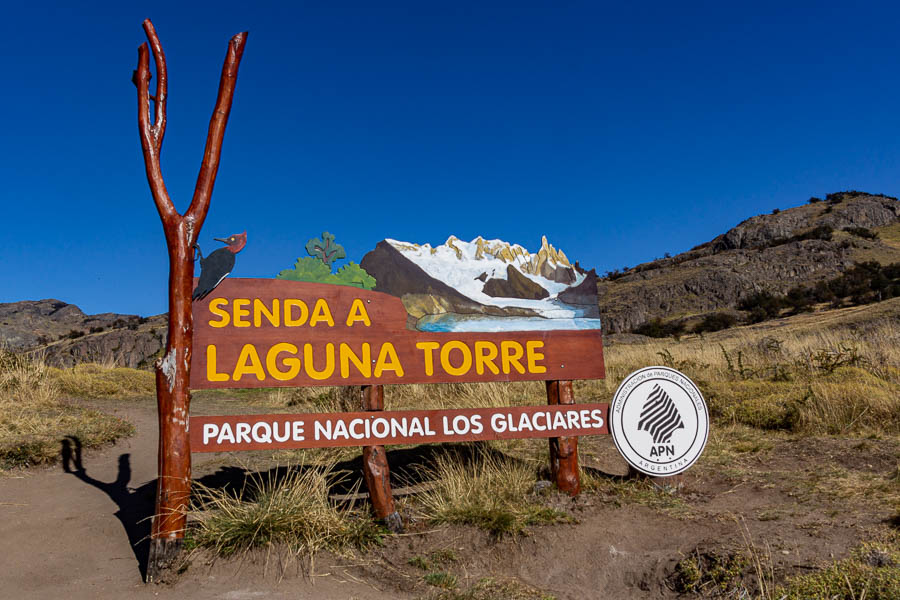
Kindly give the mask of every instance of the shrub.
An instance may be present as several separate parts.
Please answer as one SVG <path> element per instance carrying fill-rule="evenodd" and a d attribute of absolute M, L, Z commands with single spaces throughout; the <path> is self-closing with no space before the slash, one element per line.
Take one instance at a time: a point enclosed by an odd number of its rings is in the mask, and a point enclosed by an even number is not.
<path fill-rule="evenodd" d="M 842 230 L 851 234 L 865 239 L 874 240 L 878 238 L 877 232 L 873 232 L 867 228 L 861 227 L 846 227 Z"/>
<path fill-rule="evenodd" d="M 782 309 L 786 307 L 786 303 L 783 297 L 777 297 L 769 292 L 765 291 L 760 291 L 743 298 L 739 301 L 738 306 L 739 310 L 749 311 L 750 315 L 749 322 L 755 323 L 777 317 L 780 313 Z"/>
<path fill-rule="evenodd" d="M 808 201 L 811 204 L 822 202 L 822 199 L 817 197 L 810 197 Z"/>
<path fill-rule="evenodd" d="M 703 317 L 705 318 L 692 329 L 694 333 L 712 332 L 722 330 L 737 324 L 737 318 L 733 315 L 729 313 L 715 313 Z"/>
<path fill-rule="evenodd" d="M 645 322 L 639 326 L 632 330 L 632 332 L 654 338 L 673 337 L 678 337 L 685 332 L 685 326 L 683 322 L 675 322 L 673 321 L 665 322 L 658 317 Z"/>
<path fill-rule="evenodd" d="M 748 321 L 754 323 L 777 317 L 783 309 L 790 308 L 794 313 L 810 311 L 815 303 L 829 302 L 836 308 L 844 305 L 849 300 L 850 305 L 861 305 L 880 301 L 900 296 L 900 263 L 885 265 L 873 262 L 858 263 L 839 276 L 829 280 L 812 285 L 798 286 L 789 290 L 786 295 L 776 296 L 768 292 L 758 292 L 739 300 L 738 309 L 749 312 Z"/>
<path fill-rule="evenodd" d="M 865 192 L 853 190 L 848 191 L 844 191 L 828 194 L 826 196 L 826 203 L 833 205 L 838 204 L 845 199 L 850 199 L 872 195 Z"/>

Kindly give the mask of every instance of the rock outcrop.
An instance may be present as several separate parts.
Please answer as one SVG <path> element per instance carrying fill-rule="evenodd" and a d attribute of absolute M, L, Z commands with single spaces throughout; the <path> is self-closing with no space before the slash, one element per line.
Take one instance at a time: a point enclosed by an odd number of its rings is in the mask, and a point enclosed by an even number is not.
<path fill-rule="evenodd" d="M 149 318 L 113 313 L 86 315 L 78 306 L 53 299 L 0 304 L 0 344 L 14 351 L 32 352 L 43 357 L 45 361 L 54 366 L 65 367 L 81 362 L 101 362 L 133 367 L 148 367 L 161 352 L 165 342 L 167 322 L 165 314 Z"/>

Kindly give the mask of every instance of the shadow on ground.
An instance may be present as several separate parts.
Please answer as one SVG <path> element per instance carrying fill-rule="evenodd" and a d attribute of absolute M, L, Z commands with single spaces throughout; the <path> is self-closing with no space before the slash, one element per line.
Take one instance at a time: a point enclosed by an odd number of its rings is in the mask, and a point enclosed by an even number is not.
<path fill-rule="evenodd" d="M 155 480 L 136 488 L 129 487 L 131 475 L 130 453 L 119 455 L 117 478 L 111 482 L 100 481 L 88 475 L 82 461 L 82 443 L 77 437 L 69 436 L 62 441 L 62 466 L 64 471 L 72 474 L 80 480 L 104 492 L 117 504 L 118 510 L 115 514 L 123 526 L 138 563 L 142 579 L 146 580 L 146 575 L 149 556 L 149 540 L 151 521 L 154 508 Z"/>
<path fill-rule="evenodd" d="M 390 484 L 396 495 L 404 490 L 415 493 L 432 481 L 432 472 L 428 467 L 444 456 L 452 456 L 455 463 L 469 464 L 488 454 L 495 458 L 510 462 L 525 462 L 479 442 L 420 445 L 412 448 L 393 449 L 387 451 L 387 459 L 390 466 Z M 215 472 L 195 480 L 207 488 L 227 491 L 246 499 L 251 499 L 260 482 L 281 482 L 289 473 L 311 469 L 322 471 L 327 467 L 314 465 L 288 465 L 257 471 L 237 466 L 221 467 Z M 366 501 L 366 488 L 362 471 L 362 457 L 360 455 L 352 459 L 339 462 L 331 467 L 331 471 L 339 476 L 335 478 L 328 493 L 335 501 Z M 606 474 L 596 469 L 582 466 L 582 470 L 589 471 L 594 477 L 606 477 L 618 480 L 625 477 Z M 540 479 L 550 479 L 549 467 L 545 465 L 538 473 Z"/>

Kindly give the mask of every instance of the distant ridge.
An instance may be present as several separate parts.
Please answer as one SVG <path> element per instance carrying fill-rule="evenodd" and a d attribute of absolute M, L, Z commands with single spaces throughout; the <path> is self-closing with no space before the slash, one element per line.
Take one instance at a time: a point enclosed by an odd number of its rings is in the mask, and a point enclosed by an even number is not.
<path fill-rule="evenodd" d="M 695 322 L 712 313 L 734 309 L 742 297 L 761 291 L 783 294 L 794 287 L 835 277 L 858 262 L 875 261 L 884 264 L 900 262 L 900 203 L 893 197 L 853 191 L 830 194 L 824 199 L 812 198 L 804 205 L 749 218 L 721 235 L 684 253 L 608 273 L 598 281 L 599 307 L 605 331 L 609 333 L 629 332 L 650 320 L 657 318 Z M 874 239 L 868 239 L 866 232 L 880 234 Z"/>
<path fill-rule="evenodd" d="M 0 303 L 0 344 L 13 351 L 39 352 L 50 365 L 66 367 L 83 362 L 114 362 L 118 365 L 139 368 L 149 366 L 161 352 L 165 342 L 167 319 L 166 315 L 144 318 L 134 315 L 110 313 L 87 315 L 77 306 L 54 299 Z"/>

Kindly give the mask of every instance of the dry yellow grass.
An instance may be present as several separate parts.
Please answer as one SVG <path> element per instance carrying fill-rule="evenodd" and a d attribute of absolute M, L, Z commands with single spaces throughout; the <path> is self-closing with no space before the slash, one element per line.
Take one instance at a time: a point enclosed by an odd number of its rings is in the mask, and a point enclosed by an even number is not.
<path fill-rule="evenodd" d="M 743 327 L 707 336 L 633 344 L 615 344 L 607 349 L 607 378 L 599 387 L 602 394 L 611 395 L 618 384 L 628 373 L 642 366 L 660 364 L 680 369 L 697 381 L 707 400 L 714 418 L 721 424 L 740 423 L 763 429 L 782 429 L 813 434 L 882 433 L 900 434 L 900 323 L 888 314 L 861 324 L 856 321 L 860 311 L 847 309 L 818 316 L 808 315 L 789 323 L 783 321 L 765 326 Z M 589 390 L 598 386 L 586 385 Z"/>
<path fill-rule="evenodd" d="M 49 374 L 62 394 L 72 396 L 84 398 L 97 398 L 113 396 L 126 396 L 149 395 L 155 394 L 155 380 L 153 372 L 116 366 L 112 364 L 84 363 L 67 369 L 49 368 Z"/>
<path fill-rule="evenodd" d="M 78 437 L 85 448 L 104 444 L 133 433 L 133 427 L 121 419 L 76 405 L 62 398 L 59 386 L 50 369 L 43 362 L 0 350 L 0 469 L 51 462 L 59 456 L 61 440 L 68 436 Z"/>

